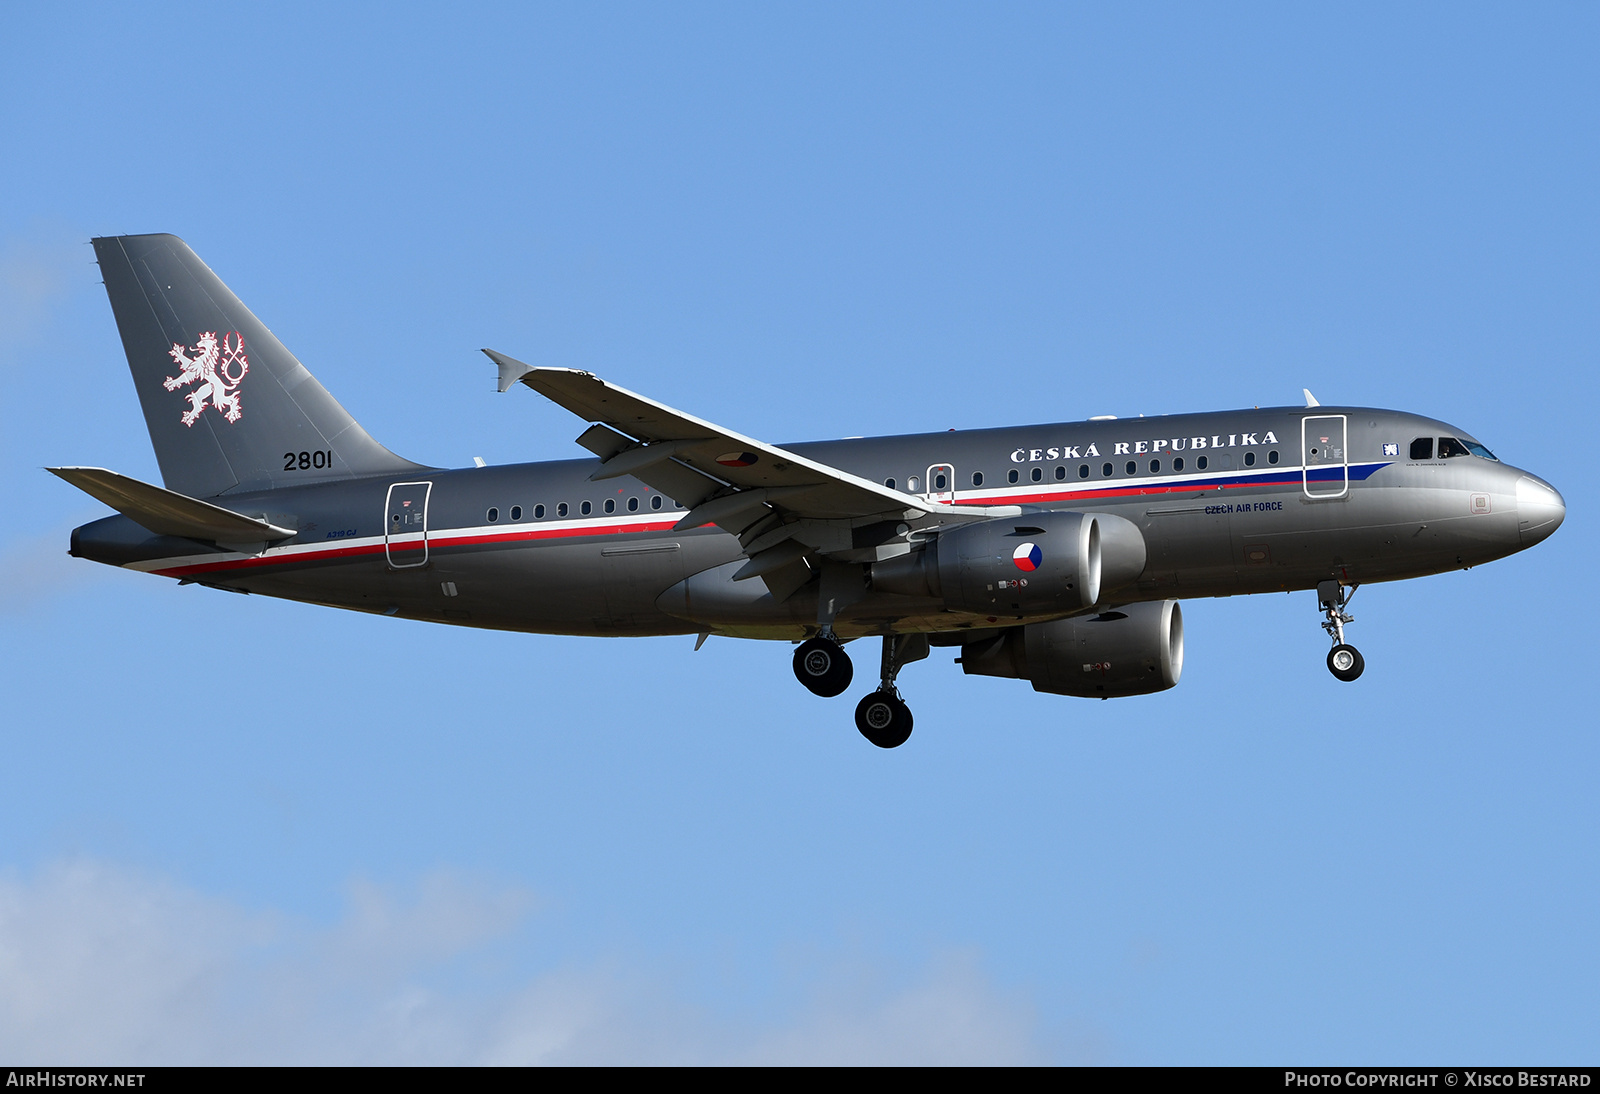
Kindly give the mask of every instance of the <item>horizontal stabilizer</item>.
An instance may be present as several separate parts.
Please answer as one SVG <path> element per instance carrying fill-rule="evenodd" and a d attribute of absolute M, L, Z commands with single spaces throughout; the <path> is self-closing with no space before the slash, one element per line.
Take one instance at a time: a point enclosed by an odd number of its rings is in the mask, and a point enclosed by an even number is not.
<path fill-rule="evenodd" d="M 296 531 L 243 515 L 207 502 L 104 469 L 79 467 L 62 467 L 46 469 L 155 533 L 223 543 L 273 542 L 294 536 Z"/>

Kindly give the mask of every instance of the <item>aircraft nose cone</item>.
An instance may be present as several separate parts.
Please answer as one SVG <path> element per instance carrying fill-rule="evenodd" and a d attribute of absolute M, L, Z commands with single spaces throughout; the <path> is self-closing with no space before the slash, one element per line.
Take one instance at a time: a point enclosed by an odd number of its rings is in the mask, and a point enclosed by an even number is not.
<path fill-rule="evenodd" d="M 1519 519 L 1519 532 L 1522 546 L 1526 548 L 1544 540 L 1563 523 L 1566 511 L 1564 500 L 1556 489 L 1532 475 L 1525 475 L 1517 482 L 1516 491 Z"/>

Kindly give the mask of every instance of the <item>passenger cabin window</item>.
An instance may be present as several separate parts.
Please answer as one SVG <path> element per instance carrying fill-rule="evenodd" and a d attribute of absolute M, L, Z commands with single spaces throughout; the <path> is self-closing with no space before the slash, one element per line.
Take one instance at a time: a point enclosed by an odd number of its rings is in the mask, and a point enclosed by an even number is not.
<path fill-rule="evenodd" d="M 662 497 L 659 495 L 654 495 L 651 499 L 651 506 L 652 510 L 660 510 L 662 506 Z"/>
<path fill-rule="evenodd" d="M 592 506 L 591 502 L 586 500 L 580 504 L 580 514 L 586 516 L 592 514 Z"/>
<path fill-rule="evenodd" d="M 1043 477 L 1043 468 L 1034 467 L 1031 472 L 1031 477 L 1032 481 L 1037 482 L 1042 481 Z"/>
<path fill-rule="evenodd" d="M 1008 471 L 1008 482 L 1015 485 L 1019 480 L 1019 473 L 1017 469 L 1012 469 Z"/>
<path fill-rule="evenodd" d="M 897 480 L 892 477 L 885 479 L 885 486 L 891 490 L 897 488 Z"/>
<path fill-rule="evenodd" d="M 1067 472 L 1065 466 L 1058 466 L 1055 470 L 1055 477 L 1057 481 L 1064 480 L 1067 476 Z"/>
<path fill-rule="evenodd" d="M 534 507 L 534 515 L 535 519 L 543 519 L 546 514 L 546 509 L 543 504 L 539 504 Z"/>
<path fill-rule="evenodd" d="M 1208 468 L 1209 461 L 1207 456 L 1202 455 L 1202 456 L 1197 457 L 1197 469 L 1204 471 Z"/>
<path fill-rule="evenodd" d="M 1150 461 L 1149 466 L 1151 473 L 1159 473 L 1161 469 L 1161 462 L 1157 458 Z"/>
<path fill-rule="evenodd" d="M 1090 470 L 1089 465 L 1085 464 L 1080 466 L 1078 473 L 1078 477 L 1081 479 L 1087 479 L 1090 474 Z"/>
<path fill-rule="evenodd" d="M 512 521 L 520 521 L 522 518 L 522 508 L 519 506 L 513 506 L 510 515 Z"/>
<path fill-rule="evenodd" d="M 636 512 L 639 508 L 639 499 L 636 497 L 629 497 L 627 505 L 629 512 Z"/>
<path fill-rule="evenodd" d="M 1180 457 L 1177 457 L 1173 459 L 1172 467 L 1175 472 L 1181 472 L 1184 470 L 1185 464 L 1184 458 Z"/>
<path fill-rule="evenodd" d="M 565 517 L 569 515 L 569 507 L 568 503 L 563 502 L 558 504 L 557 511 L 557 515 L 560 517 Z"/>
<path fill-rule="evenodd" d="M 1427 461 L 1432 459 L 1433 447 L 1433 437 L 1422 437 L 1414 440 L 1410 445 L 1409 458 L 1413 461 Z"/>
<path fill-rule="evenodd" d="M 499 512 L 497 507 L 490 507 L 487 511 L 487 520 L 492 523 L 498 521 Z"/>
<path fill-rule="evenodd" d="M 1256 459 L 1256 454 L 1253 452 L 1245 452 L 1243 461 L 1245 466 L 1249 467 L 1255 465 Z"/>
<path fill-rule="evenodd" d="M 615 513 L 616 505 L 615 499 L 607 498 L 604 503 L 604 510 L 606 514 Z"/>
<path fill-rule="evenodd" d="M 948 480 L 946 475 L 942 472 L 935 476 L 934 489 L 938 491 L 944 491 L 948 489 Z"/>
<path fill-rule="evenodd" d="M 1438 441 L 1438 459 L 1445 459 L 1466 456 L 1471 454 L 1461 441 L 1451 437 L 1440 437 Z"/>
<path fill-rule="evenodd" d="M 972 475 L 972 485 L 976 487 L 980 487 L 983 485 L 984 479 L 982 472 L 974 472 Z"/>
<path fill-rule="evenodd" d="M 911 493 L 918 493 L 921 488 L 921 480 L 919 476 L 914 475 L 907 478 L 907 491 Z"/>
<path fill-rule="evenodd" d="M 1103 478 L 1112 476 L 1114 469 L 1112 463 L 1108 462 L 1103 464 L 1102 473 Z"/>
<path fill-rule="evenodd" d="M 1136 474 L 1137 470 L 1137 465 L 1136 461 L 1128 461 L 1125 468 L 1126 474 L 1131 476 Z"/>
<path fill-rule="evenodd" d="M 1279 452 L 1276 450 L 1271 450 L 1268 454 L 1268 460 L 1269 464 L 1276 465 L 1279 461 Z"/>

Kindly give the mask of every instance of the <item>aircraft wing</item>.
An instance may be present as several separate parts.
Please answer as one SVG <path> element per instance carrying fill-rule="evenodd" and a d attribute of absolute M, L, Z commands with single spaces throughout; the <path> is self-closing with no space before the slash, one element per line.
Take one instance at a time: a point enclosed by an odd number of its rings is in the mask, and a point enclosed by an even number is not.
<path fill-rule="evenodd" d="M 519 381 L 594 425 L 577 442 L 603 458 L 594 480 L 630 474 L 684 504 L 690 510 L 677 526 L 686 529 L 714 523 L 739 536 L 751 560 L 738 576 L 753 578 L 796 563 L 807 553 L 848 561 L 870 561 L 882 548 L 863 544 L 852 530 L 886 522 L 939 523 L 985 519 L 1017 513 L 1016 507 L 991 508 L 947 505 L 910 495 L 689 415 L 580 370 L 531 366 L 493 350 L 483 350 L 499 367 L 502 393 Z"/>
<path fill-rule="evenodd" d="M 501 367 L 501 391 L 519 381 L 582 418 L 611 428 L 633 443 L 627 448 L 600 453 L 592 443 L 584 444 L 606 461 L 595 479 L 631 474 L 670 459 L 701 473 L 707 481 L 725 483 L 736 492 L 764 491 L 767 503 L 812 519 L 855 519 L 904 514 L 908 520 L 935 512 L 981 519 L 998 514 L 986 508 L 936 504 L 721 427 L 622 388 L 584 371 L 560 368 L 531 367 L 491 350 L 483 351 Z M 677 497 L 687 505 L 697 505 L 696 499 Z"/>

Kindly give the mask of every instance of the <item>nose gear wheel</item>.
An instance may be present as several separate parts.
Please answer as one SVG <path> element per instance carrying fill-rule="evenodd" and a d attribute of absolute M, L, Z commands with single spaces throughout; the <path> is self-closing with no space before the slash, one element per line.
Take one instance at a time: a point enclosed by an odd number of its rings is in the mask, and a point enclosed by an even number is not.
<path fill-rule="evenodd" d="M 1327 664 L 1330 672 L 1339 680 L 1349 682 L 1358 678 L 1364 670 L 1364 659 L 1355 647 L 1341 643 L 1333 647 L 1327 658 Z"/>

